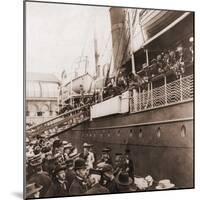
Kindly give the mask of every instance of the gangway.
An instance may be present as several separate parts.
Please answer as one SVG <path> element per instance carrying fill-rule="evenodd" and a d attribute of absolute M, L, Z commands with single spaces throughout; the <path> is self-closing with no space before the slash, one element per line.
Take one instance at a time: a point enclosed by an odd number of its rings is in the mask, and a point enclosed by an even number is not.
<path fill-rule="evenodd" d="M 62 132 L 70 129 L 90 119 L 90 105 L 88 104 L 75 109 L 74 109 L 57 116 L 56 117 L 44 122 L 33 126 L 26 129 L 27 136 L 30 137 L 34 137 L 38 135 L 45 135 L 48 137 L 54 137 L 54 136 L 59 134 Z"/>

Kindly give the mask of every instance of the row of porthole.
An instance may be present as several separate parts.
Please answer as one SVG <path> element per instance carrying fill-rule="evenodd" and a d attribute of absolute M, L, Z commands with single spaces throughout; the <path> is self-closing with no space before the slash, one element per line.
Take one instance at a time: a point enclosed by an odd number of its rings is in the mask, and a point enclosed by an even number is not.
<path fill-rule="evenodd" d="M 83 132 L 83 138 L 84 136 L 89 137 L 96 137 L 96 135 L 100 135 L 100 137 L 106 136 L 105 131 L 104 129 L 103 132 L 104 133 L 88 133 L 84 134 Z M 186 135 L 186 129 L 185 125 L 182 125 L 181 130 L 181 137 L 185 137 Z M 156 134 L 158 138 L 160 138 L 162 133 L 162 131 L 160 127 L 159 126 L 156 130 Z M 141 128 L 139 130 L 138 137 L 141 138 L 143 137 L 143 132 Z M 129 137 L 133 137 L 134 133 L 132 129 L 130 129 L 129 133 Z M 121 136 L 120 131 L 119 129 L 116 134 L 115 132 L 115 134 L 119 137 Z M 107 137 L 110 137 L 111 136 L 110 132 L 111 134 L 110 130 L 107 134 Z"/>

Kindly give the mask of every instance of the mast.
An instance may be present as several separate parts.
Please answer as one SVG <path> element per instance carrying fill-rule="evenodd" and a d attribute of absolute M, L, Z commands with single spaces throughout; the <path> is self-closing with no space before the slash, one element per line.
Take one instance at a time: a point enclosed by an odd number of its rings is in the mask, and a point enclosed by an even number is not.
<path fill-rule="evenodd" d="M 95 55 L 95 68 L 96 76 L 99 77 L 100 76 L 99 63 L 99 57 L 98 48 L 98 44 L 96 36 L 96 27 L 94 27 L 94 49 L 95 53 L 94 51 Z"/>
<path fill-rule="evenodd" d="M 129 9 L 129 13 L 128 11 L 129 17 L 129 21 L 130 35 L 130 49 L 131 57 L 132 69 L 132 73 L 135 74 L 136 74 L 135 65 L 135 61 L 133 51 L 133 24 L 132 11 L 131 13 L 132 9 Z M 136 11 L 137 10 L 133 11 L 136 12 Z"/>

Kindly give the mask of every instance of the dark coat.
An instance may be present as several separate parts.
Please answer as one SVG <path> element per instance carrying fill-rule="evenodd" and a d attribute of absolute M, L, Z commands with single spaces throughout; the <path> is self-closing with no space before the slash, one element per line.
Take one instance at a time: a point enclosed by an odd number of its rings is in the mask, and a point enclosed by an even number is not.
<path fill-rule="evenodd" d="M 28 181 L 28 183 L 36 183 L 36 185 L 40 185 L 43 186 L 43 187 L 40 192 L 40 197 L 48 197 L 48 191 L 51 185 L 52 181 L 48 174 L 49 173 L 42 171 L 44 172 L 35 173 Z"/>
<path fill-rule="evenodd" d="M 107 188 L 103 186 L 98 183 L 96 184 L 90 189 L 85 193 L 88 194 L 105 194 L 110 193 L 108 189 Z"/>
<path fill-rule="evenodd" d="M 107 181 L 107 182 L 104 186 L 108 189 L 110 193 L 117 193 L 118 191 L 117 186 L 117 184 L 114 178 L 113 180 L 111 180 Z"/>
<path fill-rule="evenodd" d="M 118 192 L 121 193 L 134 192 L 137 190 L 136 186 L 132 185 L 131 187 L 130 185 L 126 186 L 118 185 Z"/>
<path fill-rule="evenodd" d="M 72 170 L 67 169 L 65 172 L 66 174 L 66 180 L 68 181 L 69 185 L 70 187 L 73 181 L 76 176 L 75 172 Z"/>
<path fill-rule="evenodd" d="M 50 190 L 49 188 L 48 195 L 49 197 L 56 196 L 63 196 L 61 197 L 65 196 L 68 196 L 69 194 L 69 185 L 67 181 L 66 180 L 63 184 L 59 183 L 56 179 L 51 185 Z"/>
<path fill-rule="evenodd" d="M 87 190 L 87 185 L 84 181 L 80 179 L 76 176 L 73 181 L 69 189 L 69 195 L 73 195 L 71 196 L 78 195 L 83 195 Z"/>
<path fill-rule="evenodd" d="M 83 151 L 79 156 L 79 157 L 85 159 L 83 160 L 87 160 L 89 153 L 86 155 L 84 155 Z"/>

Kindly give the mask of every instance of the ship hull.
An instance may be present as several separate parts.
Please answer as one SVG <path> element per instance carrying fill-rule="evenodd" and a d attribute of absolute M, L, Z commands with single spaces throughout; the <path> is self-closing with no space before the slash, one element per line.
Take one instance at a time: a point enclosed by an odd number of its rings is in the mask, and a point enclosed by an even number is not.
<path fill-rule="evenodd" d="M 171 179 L 177 188 L 193 188 L 193 176 L 193 114 L 193 101 L 190 101 L 181 103 L 137 113 L 130 114 L 120 114 L 97 119 L 82 124 L 67 132 L 62 133 L 59 137 L 79 145 L 77 147 L 81 150 L 81 146 L 83 142 L 88 142 L 94 144 L 97 155 L 100 155 L 102 148 L 106 146 L 112 147 L 112 155 L 118 152 L 123 152 L 128 147 L 131 151 L 131 155 L 135 162 L 135 174 L 139 176 L 145 176 L 149 174 L 156 180 L 166 179 Z"/>

